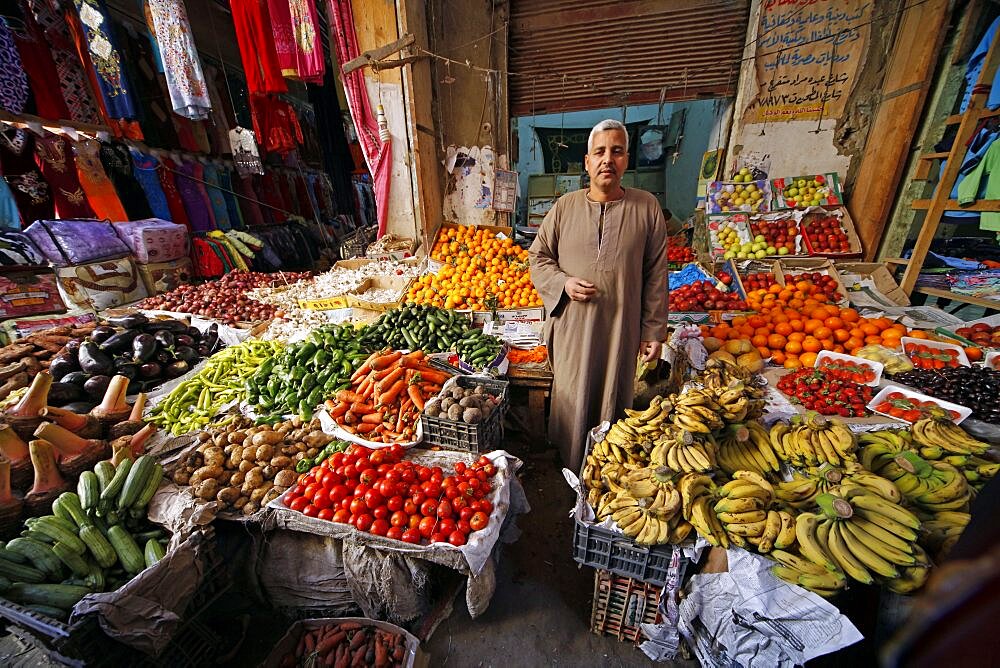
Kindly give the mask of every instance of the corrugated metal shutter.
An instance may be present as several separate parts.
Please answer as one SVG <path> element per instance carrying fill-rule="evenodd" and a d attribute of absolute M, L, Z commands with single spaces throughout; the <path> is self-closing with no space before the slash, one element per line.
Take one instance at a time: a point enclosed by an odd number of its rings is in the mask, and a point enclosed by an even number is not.
<path fill-rule="evenodd" d="M 750 9 L 748 0 L 512 0 L 509 48 L 509 86 L 512 115 L 588 109 L 657 102 L 666 86 L 666 101 L 735 95 Z"/>

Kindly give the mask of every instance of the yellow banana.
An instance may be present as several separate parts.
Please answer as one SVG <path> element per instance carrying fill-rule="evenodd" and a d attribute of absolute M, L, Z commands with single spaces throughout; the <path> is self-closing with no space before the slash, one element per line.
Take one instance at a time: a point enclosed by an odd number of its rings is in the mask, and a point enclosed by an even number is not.
<path fill-rule="evenodd" d="M 749 511 L 736 513 L 722 512 L 717 513 L 719 520 L 725 524 L 748 523 L 757 523 L 767 519 L 768 513 L 763 510 L 753 510 Z"/>
<path fill-rule="evenodd" d="M 847 546 L 842 535 L 842 522 L 837 521 L 830 531 L 828 545 L 832 557 L 839 567 L 850 577 L 865 584 L 872 584 L 873 578 L 864 566 L 853 554 Z"/>
<path fill-rule="evenodd" d="M 778 513 L 780 521 L 780 529 L 774 543 L 775 548 L 783 549 L 789 547 L 795 543 L 795 519 L 791 514 L 781 509 Z"/>
<path fill-rule="evenodd" d="M 757 547 L 759 552 L 764 553 L 770 552 L 774 545 L 782 525 L 782 521 L 777 510 L 770 510 L 767 515 L 764 531 L 762 533 L 760 542 Z"/>
<path fill-rule="evenodd" d="M 783 565 L 801 572 L 820 575 L 826 573 L 827 569 L 822 566 L 800 556 L 786 551 L 782 549 L 773 549 L 769 555 L 770 558 L 774 559 Z"/>
<path fill-rule="evenodd" d="M 816 533 L 820 517 L 813 513 L 801 513 L 796 520 L 796 536 L 802 556 L 830 571 L 838 570 L 836 566 L 826 553 L 824 547 L 819 544 Z"/>
<path fill-rule="evenodd" d="M 840 533 L 846 546 L 859 562 L 865 566 L 869 571 L 886 578 L 898 578 L 899 574 L 894 565 L 868 547 L 857 535 L 849 523 L 842 523 L 843 527 Z"/>

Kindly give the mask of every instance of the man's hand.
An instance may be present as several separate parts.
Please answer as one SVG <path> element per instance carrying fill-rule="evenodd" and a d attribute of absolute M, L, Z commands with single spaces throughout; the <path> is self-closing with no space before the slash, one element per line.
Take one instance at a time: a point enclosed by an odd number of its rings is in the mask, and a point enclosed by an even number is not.
<path fill-rule="evenodd" d="M 571 277 L 565 282 L 564 290 L 571 300 L 585 302 L 590 300 L 597 292 L 595 286 L 591 283 L 582 279 Z"/>
<path fill-rule="evenodd" d="M 662 343 L 658 341 L 642 341 L 640 348 L 640 352 L 643 356 L 643 362 L 648 363 L 653 361 L 659 358 L 662 350 Z"/>

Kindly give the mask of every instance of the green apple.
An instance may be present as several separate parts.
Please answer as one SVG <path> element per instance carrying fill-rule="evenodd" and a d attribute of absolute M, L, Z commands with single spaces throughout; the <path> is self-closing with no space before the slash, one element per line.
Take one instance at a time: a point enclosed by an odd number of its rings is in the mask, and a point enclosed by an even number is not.
<path fill-rule="evenodd" d="M 783 246 L 778 249 L 778 255 L 788 255 L 789 251 L 788 247 Z"/>
<path fill-rule="evenodd" d="M 736 253 L 730 250 L 724 253 L 723 257 L 727 260 L 735 258 L 737 255 Z"/>
<path fill-rule="evenodd" d="M 766 250 L 767 251 L 767 255 L 774 255 L 777 253 L 777 249 L 773 246 L 768 246 Z"/>
<path fill-rule="evenodd" d="M 765 258 L 767 254 L 765 250 L 758 250 L 755 254 L 756 259 L 761 259 Z"/>
<path fill-rule="evenodd" d="M 794 197 L 799 194 L 798 193 L 798 189 L 793 187 L 794 188 L 789 188 L 786 192 L 786 196 L 789 197 Z"/>
<path fill-rule="evenodd" d="M 747 259 L 747 253 L 745 252 L 740 252 L 736 254 L 736 259 Z"/>
<path fill-rule="evenodd" d="M 759 234 L 754 237 L 754 241 L 757 242 L 765 242 L 767 238 L 762 235 Z"/>
<path fill-rule="evenodd" d="M 796 186 L 800 189 L 805 188 L 807 184 L 805 180 L 801 179 L 796 182 Z"/>
<path fill-rule="evenodd" d="M 748 168 L 744 167 L 739 170 L 739 174 L 742 175 L 746 175 L 750 174 L 750 170 Z"/>

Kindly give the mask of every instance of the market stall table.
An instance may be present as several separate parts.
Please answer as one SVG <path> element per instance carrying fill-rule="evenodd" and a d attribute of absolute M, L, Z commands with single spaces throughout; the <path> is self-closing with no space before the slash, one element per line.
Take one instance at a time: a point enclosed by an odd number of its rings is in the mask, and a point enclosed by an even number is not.
<path fill-rule="evenodd" d="M 528 395 L 528 425 L 531 434 L 544 434 L 546 429 L 545 410 L 545 401 L 551 390 L 553 375 L 549 367 L 542 368 L 534 367 L 522 367 L 513 365 L 508 369 L 507 376 L 511 386 L 526 388 Z"/>

